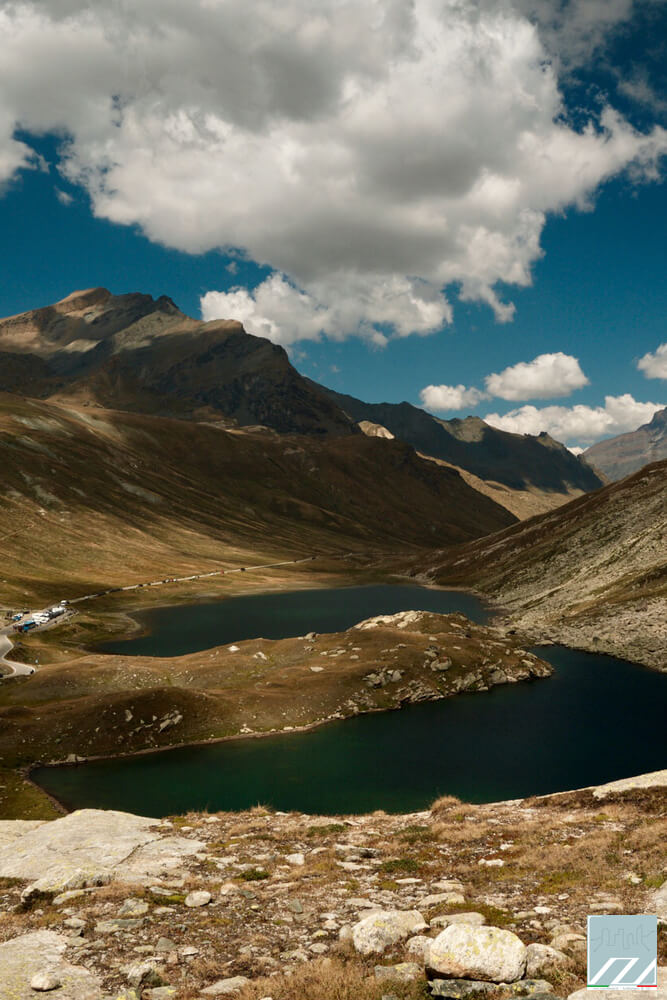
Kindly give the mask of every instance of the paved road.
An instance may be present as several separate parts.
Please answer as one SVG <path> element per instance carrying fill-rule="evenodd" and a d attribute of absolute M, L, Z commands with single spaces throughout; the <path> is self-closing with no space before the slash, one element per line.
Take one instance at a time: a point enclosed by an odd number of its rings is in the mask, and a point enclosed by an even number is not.
<path fill-rule="evenodd" d="M 11 673 L 3 676 L 29 676 L 35 672 L 34 667 L 29 665 L 8 660 L 6 657 L 13 647 L 13 644 L 5 631 L 0 631 L 0 665 L 10 669 Z"/>
<path fill-rule="evenodd" d="M 316 559 L 317 555 L 311 555 L 306 557 L 269 564 L 264 564 L 232 569 L 224 569 L 177 578 L 170 577 L 146 583 L 142 583 L 107 589 L 70 600 L 67 605 L 74 605 L 114 593 L 136 590 L 145 587 L 154 587 L 175 583 L 186 582 L 234 573 L 247 572 L 264 569 L 298 564 L 312 561 Z M 30 675 L 35 672 L 32 666 L 11 661 L 6 658 L 7 653 L 14 647 L 8 635 L 12 632 L 11 626 L 0 630 L 0 664 L 12 669 L 12 674 L 4 676 L 23 676 Z M 67 619 L 69 615 L 53 620 L 46 625 L 39 627 L 34 631 L 41 631 L 45 628 L 52 627 Z M 329 556 L 329 558 L 346 558 L 349 553 L 338 556 Z"/>
<path fill-rule="evenodd" d="M 234 573 L 247 572 L 258 570 L 302 563 L 313 561 L 317 556 L 312 555 L 298 559 L 288 560 L 270 564 L 263 564 L 233 569 L 224 569 L 174 578 L 170 577 L 149 582 L 108 589 L 73 599 L 67 602 L 71 605 L 94 599 L 114 593 L 131 591 L 146 587 L 155 587 L 170 584 L 197 580 Z M 344 556 L 334 557 L 329 558 L 344 558 Z"/>

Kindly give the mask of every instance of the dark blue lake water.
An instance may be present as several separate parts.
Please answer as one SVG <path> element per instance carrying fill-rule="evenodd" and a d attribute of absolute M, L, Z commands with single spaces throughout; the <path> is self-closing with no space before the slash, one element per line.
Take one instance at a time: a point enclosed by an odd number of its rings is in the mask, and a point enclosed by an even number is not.
<path fill-rule="evenodd" d="M 460 612 L 481 625 L 487 621 L 490 613 L 479 599 L 463 591 L 449 591 L 409 585 L 382 584 L 344 588 L 313 589 L 291 592 L 263 593 L 229 598 L 208 603 L 159 608 L 134 614 L 145 634 L 126 640 L 114 640 L 98 646 L 99 651 L 116 654 L 164 657 L 179 656 L 231 642 L 257 638 L 274 639 L 297 636 L 310 632 L 335 632 L 344 630 L 369 617 L 413 609 L 442 613 Z"/>
<path fill-rule="evenodd" d="M 218 743 L 66 768 L 44 768 L 33 771 L 33 779 L 69 807 L 105 807 L 159 816 L 195 809 L 238 810 L 263 802 L 279 809 L 329 814 L 375 810 L 410 811 L 424 808 L 438 796 L 449 792 L 473 803 L 565 790 L 667 767 L 667 676 L 613 658 L 554 646 L 535 650 L 556 667 L 552 678 L 497 687 L 486 693 L 469 694 L 330 724 L 310 732 Z M 412 608 L 440 611 L 462 611 L 480 622 L 487 616 L 482 605 L 469 595 L 410 587 L 368 587 L 343 590 L 257 595 L 201 606 L 165 609 L 142 615 L 142 624 L 152 629 L 152 634 L 128 643 L 113 643 L 113 652 L 173 655 L 236 639 L 342 629 L 370 615 Z"/>

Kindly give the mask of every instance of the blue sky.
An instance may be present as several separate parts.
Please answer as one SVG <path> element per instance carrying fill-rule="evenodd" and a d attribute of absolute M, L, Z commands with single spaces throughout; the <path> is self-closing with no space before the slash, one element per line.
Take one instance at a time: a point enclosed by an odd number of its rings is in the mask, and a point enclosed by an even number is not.
<path fill-rule="evenodd" d="M 499 426 L 535 433 L 544 428 L 574 446 L 640 425 L 667 399 L 667 329 L 665 139 L 667 7 L 661 0 L 615 0 L 604 7 L 608 21 L 589 17 L 594 5 L 555 3 L 518 3 L 511 17 L 490 8 L 473 26 L 450 15 L 432 64 L 388 59 L 388 48 L 419 39 L 423 25 L 388 19 L 363 57 L 378 69 L 367 94 L 338 105 L 337 86 L 347 94 L 358 74 L 353 35 L 334 20 L 312 28 L 301 48 L 289 49 L 289 14 L 303 15 L 299 0 L 285 4 L 284 22 L 268 24 L 260 62 L 262 88 L 250 77 L 240 97 L 229 79 L 198 78 L 192 63 L 193 45 L 207 62 L 206 25 L 174 23 L 168 56 L 173 63 L 182 49 L 184 84 L 154 66 L 162 55 L 149 30 L 158 10 L 147 0 L 137 5 L 146 22 L 125 26 L 144 64 L 141 81 L 121 66 L 104 30 L 96 34 L 77 4 L 55 1 L 34 6 L 35 22 L 10 20 L 10 45 L 20 54 L 42 45 L 44 82 L 0 75 L 0 108 L 14 123 L 4 142 L 0 128 L 1 226 L 0 314 L 7 315 L 55 301 L 77 288 L 103 285 L 113 290 L 168 294 L 190 315 L 231 315 L 286 346 L 298 370 L 332 387 L 374 402 L 423 399 L 444 417 L 493 414 Z M 73 46 L 101 47 L 98 62 L 63 73 L 57 31 Z M 461 125 L 449 120 L 449 101 L 465 111 L 466 143 L 454 152 Z M 481 38 L 491 80 L 471 78 Z M 499 393 L 489 393 L 484 378 L 522 363 L 524 368 L 498 379 Z M 46 98 L 51 47 L 56 94 L 53 109 Z M 442 75 L 440 99 L 429 105 L 434 68 Z M 280 73 L 265 81 L 280 36 Z M 430 0 L 417 0 L 418 17 L 433 17 Z M 236 56 L 248 43 L 239 20 Z M 490 119 L 486 109 L 500 86 L 504 88 Z M 423 103 L 400 109 L 405 93 Z M 460 74 L 467 74 L 465 91 L 455 92 Z M 272 160 L 290 161 L 279 176 Z M 339 188 L 352 193 L 337 205 Z M 84 83 L 91 100 L 79 101 Z"/>

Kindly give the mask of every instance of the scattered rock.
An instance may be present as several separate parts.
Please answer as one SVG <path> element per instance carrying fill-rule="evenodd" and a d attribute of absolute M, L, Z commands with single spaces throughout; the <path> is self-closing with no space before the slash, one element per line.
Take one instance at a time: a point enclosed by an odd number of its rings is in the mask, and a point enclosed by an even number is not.
<path fill-rule="evenodd" d="M 390 946 L 418 932 L 428 928 L 420 912 L 416 911 L 380 910 L 362 919 L 352 927 L 352 937 L 355 949 L 365 955 L 384 952 Z"/>
<path fill-rule="evenodd" d="M 136 898 L 131 898 L 125 900 L 117 915 L 122 918 L 127 917 L 140 917 L 148 913 L 149 907 L 148 903 L 144 900 Z"/>
<path fill-rule="evenodd" d="M 221 980 L 202 990 L 202 995 L 215 997 L 228 995 L 236 993 L 250 982 L 249 978 L 242 976 L 237 976 Z"/>
<path fill-rule="evenodd" d="M 472 980 L 458 979 L 445 980 L 441 979 L 434 979 L 429 984 L 432 995 L 438 997 L 446 997 L 452 1000 L 476 1000 L 481 997 L 492 996 L 499 991 L 498 985 L 492 983 Z"/>
<path fill-rule="evenodd" d="M 459 978 L 511 983 L 523 977 L 526 965 L 526 947 L 516 935 L 509 931 L 493 927 L 477 927 L 467 924 L 451 924 L 434 939 L 429 954 L 429 968 L 438 975 L 447 978 Z"/>
<path fill-rule="evenodd" d="M 432 942 L 432 938 L 422 935 L 418 935 L 409 939 L 406 945 L 406 951 L 408 955 L 412 956 L 424 965 L 428 965 L 428 956 Z"/>
<path fill-rule="evenodd" d="M 550 975 L 569 964 L 569 959 L 563 952 L 547 945 L 539 944 L 528 944 L 527 950 L 526 976 L 531 978 Z"/>
<path fill-rule="evenodd" d="M 465 902 L 465 898 L 460 891 L 446 891 L 435 894 L 429 895 L 418 901 L 418 905 L 422 908 L 426 909 L 430 907 L 443 904 L 450 905 L 458 905 Z"/>
<path fill-rule="evenodd" d="M 300 866 L 305 865 L 305 858 L 303 853 L 292 853 L 294 854 L 287 855 L 285 859 L 288 863 L 293 865 Z"/>
<path fill-rule="evenodd" d="M 423 978 L 424 974 L 423 968 L 416 963 L 404 962 L 395 965 L 385 966 L 376 966 L 374 972 L 376 980 L 383 982 L 390 980 L 405 982 L 410 982 Z"/>
<path fill-rule="evenodd" d="M 476 912 L 461 912 L 452 914 L 442 914 L 435 917 L 429 922 L 432 928 L 443 928 L 456 923 L 463 923 L 475 926 L 481 926 L 486 924 L 486 919 L 483 914 Z"/>
<path fill-rule="evenodd" d="M 34 975 L 30 981 L 30 986 L 32 990 L 39 992 L 47 992 L 52 990 L 59 989 L 62 985 L 62 980 L 60 975 L 52 971 L 43 971 Z"/>
<path fill-rule="evenodd" d="M 187 895 L 184 901 L 186 907 L 193 908 L 202 907 L 210 903 L 212 896 L 210 892 L 206 891 L 193 891 Z"/>
<path fill-rule="evenodd" d="M 544 980 L 526 978 L 514 983 L 509 984 L 507 988 L 511 991 L 512 996 L 519 997 L 533 997 L 538 994 L 540 995 L 551 992 L 552 988 L 552 984 Z"/>
<path fill-rule="evenodd" d="M 102 1000 L 102 991 L 98 978 L 82 967 L 70 964 L 64 957 L 68 942 L 67 938 L 54 932 L 43 930 L 19 936 L 0 944 L 1 996 L 15 1000 L 35 1000 L 36 991 L 30 984 L 36 976 L 50 972 L 59 977 L 64 984 L 55 994 L 59 1000 Z"/>

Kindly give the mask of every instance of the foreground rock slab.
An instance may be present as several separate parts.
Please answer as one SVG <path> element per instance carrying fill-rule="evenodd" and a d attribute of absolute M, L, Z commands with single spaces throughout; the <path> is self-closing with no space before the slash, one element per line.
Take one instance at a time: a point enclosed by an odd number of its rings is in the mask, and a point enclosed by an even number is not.
<path fill-rule="evenodd" d="M 53 996 L 61 1000 L 102 1000 L 103 996 L 99 980 L 84 968 L 70 964 L 63 958 L 67 945 L 67 939 L 63 936 L 50 931 L 39 931 L 17 937 L 0 945 L 0 996 L 5 1000 L 34 1000 L 39 995 Z"/>
<path fill-rule="evenodd" d="M 519 980 L 526 971 L 527 948 L 516 935 L 509 931 L 493 927 L 478 927 L 466 924 L 451 924 L 434 939 L 429 952 L 428 961 L 430 969 L 440 977 L 510 983 Z"/>
<path fill-rule="evenodd" d="M 107 876 L 141 878 L 164 873 L 176 869 L 185 857 L 193 855 L 204 846 L 200 841 L 172 836 L 165 839 L 161 821 L 121 812 L 84 809 L 73 812 L 61 819 L 27 828 L 22 823 L 13 838 L 6 829 L 0 841 L 0 878 L 39 879 L 39 891 L 54 893 L 87 885 L 99 884 Z"/>

